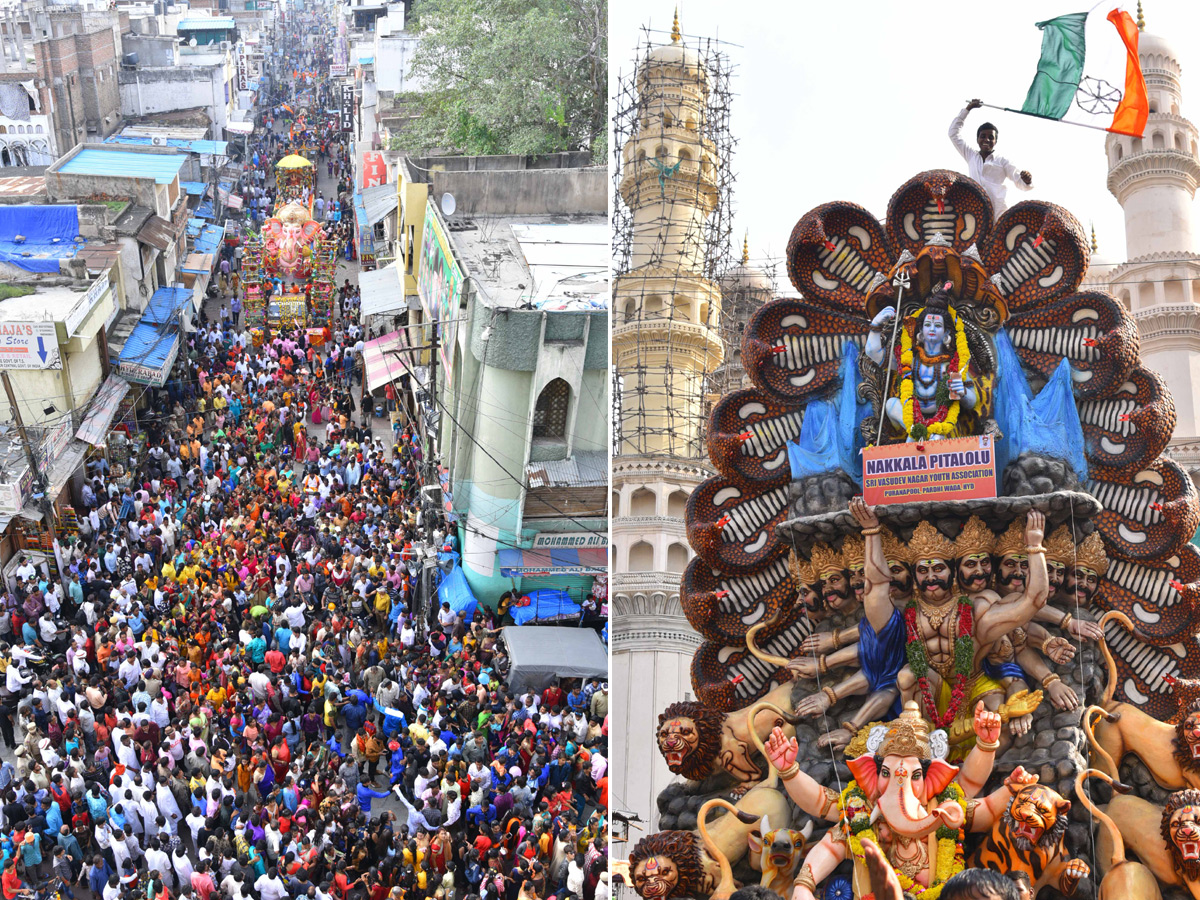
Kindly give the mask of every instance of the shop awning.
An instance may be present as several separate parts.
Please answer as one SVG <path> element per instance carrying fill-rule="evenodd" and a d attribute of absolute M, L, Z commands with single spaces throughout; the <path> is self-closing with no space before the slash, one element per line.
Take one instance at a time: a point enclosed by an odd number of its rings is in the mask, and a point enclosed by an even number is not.
<path fill-rule="evenodd" d="M 367 224 L 372 226 L 384 219 L 398 207 L 398 200 L 397 185 L 393 183 L 385 183 L 380 185 L 364 188 L 362 194 L 364 210 Z"/>
<path fill-rule="evenodd" d="M 61 492 L 82 464 L 88 450 L 88 445 L 80 441 L 72 441 L 58 458 L 49 468 L 47 475 L 48 496 L 52 499 L 57 498 Z"/>
<path fill-rule="evenodd" d="M 368 391 L 373 391 L 405 374 L 416 375 L 412 370 L 412 352 L 393 352 L 398 350 L 405 351 L 407 344 L 401 331 L 394 331 L 364 345 L 363 356 L 364 369 L 366 373 Z"/>
<path fill-rule="evenodd" d="M 147 322 L 140 322 L 126 340 L 118 361 L 118 373 L 130 382 L 160 387 L 165 384 L 180 349 L 180 335 L 173 326 L 160 331 L 160 327 Z"/>
<path fill-rule="evenodd" d="M 254 129 L 254 123 L 250 121 L 231 121 L 226 124 L 225 130 L 231 133 L 246 135 L 253 133 Z M 252 80 L 249 86 L 250 91 L 257 90 L 257 82 Z"/>
<path fill-rule="evenodd" d="M 157 325 L 177 324 L 179 320 L 179 311 L 192 301 L 193 291 L 187 288 L 160 287 L 153 294 L 142 316 L 142 322 Z"/>
<path fill-rule="evenodd" d="M 130 384 L 115 373 L 111 373 L 97 392 L 93 399 L 87 414 L 76 434 L 76 438 L 94 446 L 98 446 L 104 443 L 108 431 L 116 415 L 121 402 L 130 390 Z"/>
<path fill-rule="evenodd" d="M 393 264 L 376 270 L 361 272 L 358 280 L 361 296 L 361 302 L 359 316 L 361 322 L 368 316 L 399 312 L 408 308 L 399 271 Z"/>
<path fill-rule="evenodd" d="M 595 632 L 588 628 L 552 626 L 524 627 L 509 626 L 502 629 L 501 636 L 508 648 L 511 665 L 507 681 L 509 689 L 518 693 L 530 690 L 538 690 L 565 678 L 606 678 L 608 674 L 608 651 Z"/>
<path fill-rule="evenodd" d="M 608 573 L 608 559 L 607 548 L 586 548 L 582 549 L 560 548 L 543 549 L 501 549 L 497 553 L 501 577 L 512 578 L 525 576 L 602 575 Z"/>

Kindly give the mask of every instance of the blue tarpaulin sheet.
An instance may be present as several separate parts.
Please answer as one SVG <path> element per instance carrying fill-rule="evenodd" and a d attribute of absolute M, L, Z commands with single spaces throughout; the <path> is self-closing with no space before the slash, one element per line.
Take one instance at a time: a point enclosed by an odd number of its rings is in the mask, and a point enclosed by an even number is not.
<path fill-rule="evenodd" d="M 205 182 L 180 181 L 180 187 L 190 196 L 200 196 L 204 193 L 208 186 Z"/>
<path fill-rule="evenodd" d="M 194 212 L 195 216 L 212 220 L 215 216 L 212 201 L 206 199 L 198 205 Z"/>
<path fill-rule="evenodd" d="M 73 240 L 79 235 L 77 206 L 72 205 L 46 205 L 42 206 L 0 206 L 0 260 L 30 272 L 45 273 L 59 273 L 59 260 L 73 258 L 79 249 Z M 21 243 L 13 241 L 18 235 L 24 237 Z"/>
<path fill-rule="evenodd" d="M 452 611 L 461 615 L 464 621 L 471 621 L 475 613 L 477 602 L 471 591 L 461 567 L 456 565 L 450 573 L 442 582 L 437 591 L 439 602 L 448 602 Z"/>
<path fill-rule="evenodd" d="M 565 590 L 547 589 L 532 590 L 526 594 L 530 599 L 529 606 L 519 606 L 514 603 L 509 609 L 517 626 L 536 621 L 544 621 L 560 619 L 578 619 L 581 614 L 581 607 L 573 601 Z"/>

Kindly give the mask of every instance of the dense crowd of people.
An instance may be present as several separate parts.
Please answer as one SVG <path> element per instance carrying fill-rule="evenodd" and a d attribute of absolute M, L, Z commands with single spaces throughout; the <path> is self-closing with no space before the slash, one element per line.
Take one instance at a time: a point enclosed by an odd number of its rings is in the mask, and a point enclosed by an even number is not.
<path fill-rule="evenodd" d="M 453 558 L 458 542 L 439 510 L 421 504 L 422 458 L 416 435 L 403 427 L 376 434 L 367 409 L 356 415 L 361 345 L 357 326 L 336 322 L 314 339 L 303 329 L 270 330 L 260 341 L 240 326 L 235 261 L 221 283 L 232 301 L 210 325 L 191 334 L 173 379 L 143 419 L 148 442 L 121 479 L 102 458 L 95 461 L 83 492 L 79 539 L 64 549 L 63 573 L 24 560 L 4 594 L 5 614 L 0 616 L 0 737 L 17 755 L 0 766 L 0 846 L 3 898 L 88 892 L 106 900 L 385 900 L 502 900 L 607 897 L 607 685 L 597 680 L 520 693 L 508 690 L 499 615 L 482 604 L 471 621 L 420 594 L 417 575 L 426 548 Z M 272 130 L 254 148 L 266 160 L 294 148 Z M 344 148 L 329 141 L 322 157 L 347 164 Z M 353 308 L 354 287 L 345 284 L 339 309 Z M 287 24 L 296 31 L 317 26 L 304 18 Z"/>

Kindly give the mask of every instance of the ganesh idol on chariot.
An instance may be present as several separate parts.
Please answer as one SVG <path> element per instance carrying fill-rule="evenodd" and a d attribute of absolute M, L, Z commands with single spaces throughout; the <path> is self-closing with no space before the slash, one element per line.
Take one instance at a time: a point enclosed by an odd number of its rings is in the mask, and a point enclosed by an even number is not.
<path fill-rule="evenodd" d="M 707 434 L 708 457 L 719 474 L 696 489 L 687 507 L 688 538 L 697 555 L 682 576 L 680 600 L 690 623 L 703 638 L 690 669 L 694 699 L 673 704 L 658 717 L 658 744 L 670 770 L 682 777 L 659 796 L 659 831 L 640 840 L 629 855 L 629 881 L 645 897 L 726 898 L 739 884 L 760 883 L 797 900 L 867 895 L 862 839 L 876 841 L 908 895 L 931 900 L 963 868 L 991 867 L 1024 874 L 1035 893 L 1088 896 L 1114 863 L 1092 855 L 1093 827 L 1119 838 L 1162 812 L 1186 849 L 1200 799 L 1165 799 L 1151 810 L 1113 799 L 1112 826 L 1096 824 L 1107 808 L 1082 791 L 1137 767 L 1165 791 L 1192 790 L 1190 758 L 1171 764 L 1179 722 L 1200 720 L 1199 645 L 1200 553 L 1189 541 L 1200 525 L 1200 504 L 1191 478 L 1163 453 L 1175 427 L 1174 403 L 1162 378 L 1141 362 L 1137 327 L 1121 302 L 1105 291 L 1079 289 L 1089 263 L 1089 244 L 1072 213 L 1047 201 L 1022 201 L 996 216 L 988 192 L 962 174 L 936 169 L 909 178 L 891 197 L 884 222 L 852 202 L 827 202 L 800 217 L 787 247 L 788 276 L 801 297 L 774 300 L 759 308 L 745 329 L 741 356 L 752 386 L 727 393 L 712 408 Z M 1085 803 L 1095 805 L 1097 818 L 1078 816 Z M 795 852 L 771 855 L 789 839 Z"/>

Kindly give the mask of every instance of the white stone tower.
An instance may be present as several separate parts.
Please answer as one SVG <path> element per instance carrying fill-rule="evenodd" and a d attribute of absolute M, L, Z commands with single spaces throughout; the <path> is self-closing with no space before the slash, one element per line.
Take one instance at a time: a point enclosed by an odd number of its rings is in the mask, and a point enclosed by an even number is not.
<path fill-rule="evenodd" d="M 1200 181 L 1199 135 L 1196 126 L 1183 115 L 1182 71 L 1177 52 L 1166 39 L 1146 31 L 1140 2 L 1138 7 L 1139 55 L 1148 91 L 1150 112 L 1142 139 L 1110 134 L 1105 141 L 1108 166 L 1107 187 L 1124 209 L 1127 259 L 1116 267 L 1107 266 L 1089 275 L 1088 284 L 1106 285 L 1132 312 L 1139 326 L 1143 364 L 1165 376 L 1175 400 L 1178 418 L 1176 433 L 1170 447 L 1173 456 L 1187 469 L 1200 465 L 1200 392 L 1194 388 L 1200 381 L 1200 238 L 1194 214 L 1196 189 Z"/>
<path fill-rule="evenodd" d="M 657 715 L 670 704 L 691 697 L 690 664 L 701 639 L 687 621 L 679 600 L 681 575 L 694 554 L 688 544 L 683 514 L 692 491 L 713 474 L 703 441 L 707 379 L 725 356 L 719 330 L 723 295 L 709 275 L 713 267 L 710 219 L 721 204 L 720 159 L 707 116 L 715 78 L 701 53 L 681 40 L 677 16 L 669 43 L 650 48 L 639 61 L 633 83 L 622 101 L 628 110 L 617 140 L 625 139 L 615 179 L 627 219 L 617 225 L 616 241 L 628 241 L 628 266 L 620 266 L 614 282 L 613 362 L 618 381 L 619 412 L 612 470 L 612 672 L 615 720 L 612 727 L 613 809 L 636 813 L 651 831 L 657 823 L 656 797 L 674 779 L 654 745 Z M 613 854 L 624 858 L 630 846 L 616 844 Z"/>

